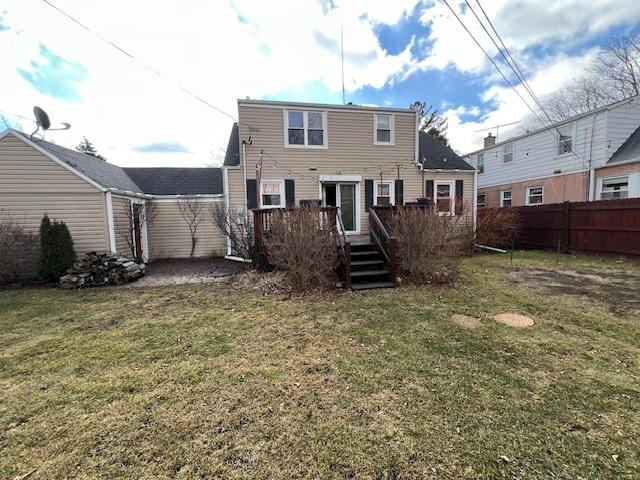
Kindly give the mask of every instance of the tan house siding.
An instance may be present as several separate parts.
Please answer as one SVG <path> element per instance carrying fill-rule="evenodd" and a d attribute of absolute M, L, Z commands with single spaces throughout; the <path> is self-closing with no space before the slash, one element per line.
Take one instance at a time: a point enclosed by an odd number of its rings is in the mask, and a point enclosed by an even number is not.
<path fill-rule="evenodd" d="M 72 236 L 77 253 L 81 254 L 94 250 L 109 250 L 105 194 L 29 145 L 10 134 L 0 140 L 0 209 L 21 221 L 29 231 L 37 231 L 43 216 L 46 212 L 51 219 L 63 220 L 67 225 Z"/>
<path fill-rule="evenodd" d="M 153 222 L 148 226 L 149 244 L 152 260 L 171 258 L 189 258 L 191 247 L 191 239 L 188 227 L 181 215 L 176 201 L 161 201 L 155 201 L 155 216 Z M 214 201 L 208 201 L 203 212 L 203 218 L 198 229 L 198 242 L 195 250 L 194 257 L 217 257 L 226 255 L 226 238 L 223 234 L 212 222 L 210 211 L 210 206 L 218 203 L 223 204 L 224 200 L 221 198 Z"/>
<path fill-rule="evenodd" d="M 374 144 L 374 111 L 325 109 L 311 106 L 293 108 L 301 110 L 327 111 L 327 149 L 294 148 L 284 148 L 284 106 L 266 106 L 244 105 L 239 101 L 239 118 L 240 140 L 251 137 L 252 141 L 246 148 L 246 174 L 248 179 L 256 179 L 256 167 L 262 151 L 262 180 L 294 179 L 296 202 L 321 198 L 320 177 L 332 175 L 359 177 L 360 233 L 368 233 L 368 213 L 365 209 L 365 180 L 377 180 L 392 181 L 398 178 L 398 164 L 400 168 L 400 177 L 404 185 L 404 202 L 412 202 L 423 195 L 423 180 L 464 180 L 463 196 L 468 207 L 469 216 L 473 214 L 474 172 L 425 172 L 424 177 L 415 165 L 416 145 L 416 118 L 412 112 L 399 112 L 394 114 L 395 132 L 394 146 Z M 241 166 L 228 170 L 230 209 L 233 215 L 244 209 L 245 196 L 242 158 L 242 150 L 240 146 Z"/>
<path fill-rule="evenodd" d="M 526 205 L 526 191 L 528 187 L 543 186 L 543 204 L 549 204 L 570 201 L 574 202 L 587 200 L 587 171 L 578 173 L 511 183 L 478 189 L 478 194 L 485 194 L 485 208 L 491 208 L 500 207 L 500 191 L 512 190 L 512 206 L 521 206 Z"/>

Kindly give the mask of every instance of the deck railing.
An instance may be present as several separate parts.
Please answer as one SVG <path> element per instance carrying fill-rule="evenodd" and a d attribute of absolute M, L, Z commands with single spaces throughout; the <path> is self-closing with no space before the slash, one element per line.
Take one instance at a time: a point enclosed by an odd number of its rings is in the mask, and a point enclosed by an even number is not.
<path fill-rule="evenodd" d="M 369 212 L 369 225 L 371 240 L 378 248 L 381 252 L 385 260 L 385 263 L 389 272 L 389 280 L 396 286 L 396 255 L 397 243 L 396 238 L 390 235 L 380 217 L 379 212 L 388 220 L 388 216 L 392 213 L 392 209 L 382 208 L 370 207 Z"/>

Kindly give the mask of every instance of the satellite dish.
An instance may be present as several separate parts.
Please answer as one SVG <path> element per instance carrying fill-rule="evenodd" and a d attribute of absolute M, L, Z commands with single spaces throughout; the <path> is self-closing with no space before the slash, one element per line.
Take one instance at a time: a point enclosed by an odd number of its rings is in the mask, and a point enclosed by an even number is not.
<path fill-rule="evenodd" d="M 41 108 L 37 106 L 34 106 L 34 115 L 36 119 L 36 123 L 38 127 L 44 130 L 48 130 L 50 127 L 50 120 L 46 112 Z"/>
<path fill-rule="evenodd" d="M 34 106 L 34 114 L 36 121 L 37 129 L 31 134 L 31 138 L 41 129 L 45 131 L 50 129 L 51 123 L 48 114 L 41 108 L 37 106 Z M 62 121 L 63 128 L 56 128 L 50 130 L 68 130 L 72 126 L 68 123 Z"/>

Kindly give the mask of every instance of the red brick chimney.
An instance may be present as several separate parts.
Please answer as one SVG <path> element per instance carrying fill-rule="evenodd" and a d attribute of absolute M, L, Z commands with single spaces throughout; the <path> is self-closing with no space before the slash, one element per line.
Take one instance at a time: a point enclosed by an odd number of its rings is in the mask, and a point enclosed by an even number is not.
<path fill-rule="evenodd" d="M 495 145 L 496 141 L 496 139 L 490 132 L 484 139 L 484 148 L 490 147 Z"/>

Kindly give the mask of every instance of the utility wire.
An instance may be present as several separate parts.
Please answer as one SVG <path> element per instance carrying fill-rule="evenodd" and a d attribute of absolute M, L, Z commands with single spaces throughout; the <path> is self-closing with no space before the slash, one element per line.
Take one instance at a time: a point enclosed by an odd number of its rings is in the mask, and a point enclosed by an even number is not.
<path fill-rule="evenodd" d="M 461 25 L 485 56 L 493 65 L 503 79 L 522 101 L 537 120 L 545 129 L 545 131 L 550 131 L 553 127 L 558 133 L 560 139 L 561 137 L 560 132 L 550 119 L 546 111 L 542 109 L 551 122 L 551 126 L 547 126 L 537 113 L 522 96 L 503 72 L 495 61 L 482 46 L 476 37 L 474 36 L 451 6 L 447 0 L 442 0 Z M 488 31 L 467 0 L 465 2 L 469 8 L 500 53 L 504 57 L 502 51 Z M 579 157 L 584 167 L 584 159 L 570 146 L 571 151 Z M 520 80 L 520 78 L 507 59 L 507 64 Z M 537 103 L 535 96 L 527 90 L 523 83 L 524 88 L 534 100 Z"/>
<path fill-rule="evenodd" d="M 152 66 L 142 61 L 132 54 L 107 38 L 89 27 L 55 5 L 47 0 L 41 0 L 67 18 L 81 27 L 134 61 L 139 63 L 160 78 L 172 84 L 197 101 L 225 116 L 236 122 L 240 123 L 237 119 L 230 114 L 212 104 L 187 88 L 169 78 Z M 248 127 L 251 125 L 243 124 Z"/>
<path fill-rule="evenodd" d="M 468 0 L 465 0 L 465 2 L 487 35 L 491 40 L 507 64 L 514 73 L 536 104 L 540 110 L 544 113 L 552 127 L 555 129 L 559 136 L 562 135 L 541 102 L 529 84 L 524 74 L 511 54 L 486 13 L 479 0 L 475 0 L 492 30 L 502 46 L 502 49 L 498 45 L 491 34 L 489 33 L 484 24 L 480 19 L 471 5 Z M 506 57 L 502 50 L 503 48 L 507 55 Z M 573 153 L 580 155 L 572 149 Z"/>

